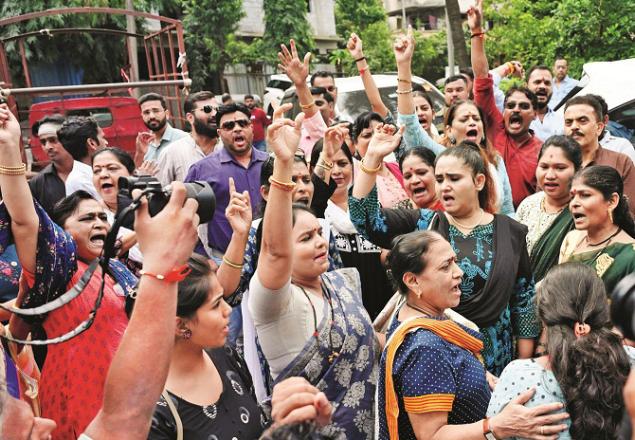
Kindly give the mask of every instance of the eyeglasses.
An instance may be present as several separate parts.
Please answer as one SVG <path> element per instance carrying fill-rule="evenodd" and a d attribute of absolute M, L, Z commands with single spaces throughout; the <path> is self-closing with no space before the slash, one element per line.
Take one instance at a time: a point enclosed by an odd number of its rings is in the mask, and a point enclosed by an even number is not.
<path fill-rule="evenodd" d="M 323 87 L 329 92 L 334 92 L 336 89 L 337 88 L 333 85 L 329 85 L 331 86 Z"/>
<path fill-rule="evenodd" d="M 321 107 L 326 104 L 326 101 L 324 100 L 315 100 L 315 104 L 317 107 Z"/>
<path fill-rule="evenodd" d="M 250 125 L 251 121 L 244 119 L 240 119 L 238 120 L 232 121 L 228 121 L 224 122 L 221 126 L 221 129 L 226 130 L 233 130 L 237 123 L 241 128 L 245 128 Z"/>
<path fill-rule="evenodd" d="M 206 105 L 202 107 L 194 110 L 202 110 L 205 114 L 216 113 L 218 110 L 218 108 L 210 105 Z"/>
<path fill-rule="evenodd" d="M 510 101 L 506 103 L 505 104 L 505 108 L 511 110 L 515 109 L 517 105 L 521 110 L 527 110 L 531 109 L 531 103 L 527 102 L 520 102 Z"/>

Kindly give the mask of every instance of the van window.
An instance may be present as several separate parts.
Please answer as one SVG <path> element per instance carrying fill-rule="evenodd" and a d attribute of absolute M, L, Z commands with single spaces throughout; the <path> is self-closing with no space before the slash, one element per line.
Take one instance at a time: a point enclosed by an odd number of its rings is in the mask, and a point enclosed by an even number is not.
<path fill-rule="evenodd" d="M 106 108 L 83 108 L 81 109 L 74 109 L 67 112 L 66 116 L 80 116 L 91 117 L 95 119 L 99 126 L 103 128 L 113 126 L 113 117 L 110 109 Z"/>

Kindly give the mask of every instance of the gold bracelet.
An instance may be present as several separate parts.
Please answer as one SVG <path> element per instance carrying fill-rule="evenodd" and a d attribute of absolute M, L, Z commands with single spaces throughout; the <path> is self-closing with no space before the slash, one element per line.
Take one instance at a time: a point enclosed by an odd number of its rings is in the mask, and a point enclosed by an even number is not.
<path fill-rule="evenodd" d="M 223 255 L 222 261 L 227 265 L 232 268 L 242 270 L 243 266 L 242 264 L 237 264 L 230 261 L 224 256 Z"/>
<path fill-rule="evenodd" d="M 318 162 L 315 166 L 324 169 L 326 171 L 331 171 L 332 169 L 332 167 L 329 167 L 322 163 Z"/>
<path fill-rule="evenodd" d="M 412 88 L 405 90 L 401 90 L 397 89 L 396 92 L 398 94 L 408 94 L 413 92 L 413 89 Z"/>
<path fill-rule="evenodd" d="M 325 165 L 330 169 L 332 169 L 334 165 L 334 163 L 332 162 L 330 162 L 321 154 L 319 158 L 319 162 L 321 162 Z"/>
<path fill-rule="evenodd" d="M 410 84 L 413 82 L 410 80 L 399 78 L 397 78 L 398 82 L 402 82 L 405 83 Z"/>
<path fill-rule="evenodd" d="M 289 192 L 293 191 L 297 185 L 293 182 L 285 182 L 279 181 L 272 176 L 270 176 L 268 182 L 269 180 L 270 185 Z"/>
<path fill-rule="evenodd" d="M 23 162 L 20 166 L 12 166 L 8 167 L 4 166 L 0 166 L 0 174 L 2 175 L 15 176 L 22 175 L 26 173 L 26 166 Z"/>
<path fill-rule="evenodd" d="M 381 170 L 383 163 L 380 162 L 380 163 L 377 168 L 371 168 L 373 169 L 367 168 L 364 164 L 363 158 L 361 162 L 360 160 L 360 169 L 364 172 L 368 174 L 375 174 Z"/>
<path fill-rule="evenodd" d="M 302 110 L 307 110 L 311 108 L 311 107 L 315 105 L 315 101 L 313 99 L 310 103 L 306 104 L 301 104 L 300 102 L 300 106 Z"/>

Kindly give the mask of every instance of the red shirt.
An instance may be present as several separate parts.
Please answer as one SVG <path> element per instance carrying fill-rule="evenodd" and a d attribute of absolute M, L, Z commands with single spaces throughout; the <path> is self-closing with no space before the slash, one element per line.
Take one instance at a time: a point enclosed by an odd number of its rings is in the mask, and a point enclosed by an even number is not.
<path fill-rule="evenodd" d="M 505 164 L 511 187 L 514 207 L 518 207 L 522 200 L 536 191 L 536 180 L 535 173 L 537 166 L 539 152 L 543 142 L 532 134 L 526 141 L 519 143 L 506 133 L 503 116 L 496 106 L 493 90 L 493 80 L 490 74 L 487 78 L 475 78 L 474 85 L 474 101 L 485 113 L 487 128 L 487 137 L 501 155 Z"/>
<path fill-rule="evenodd" d="M 264 111 L 257 107 L 253 107 L 255 108 L 250 109 L 251 113 L 251 119 L 253 130 L 254 137 L 253 140 L 255 142 L 261 141 L 265 139 L 265 127 L 269 125 L 271 122 Z"/>

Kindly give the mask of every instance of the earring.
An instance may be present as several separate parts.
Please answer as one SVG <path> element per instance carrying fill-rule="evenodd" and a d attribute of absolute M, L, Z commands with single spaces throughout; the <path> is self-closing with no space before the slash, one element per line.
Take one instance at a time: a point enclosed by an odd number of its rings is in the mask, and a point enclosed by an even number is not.
<path fill-rule="evenodd" d="M 191 338 L 192 334 L 191 330 L 189 329 L 184 329 L 181 335 L 183 339 L 188 340 Z"/>
<path fill-rule="evenodd" d="M 613 211 L 612 209 L 608 209 L 608 213 L 609 219 L 612 224 L 614 223 L 613 215 Z"/>
<path fill-rule="evenodd" d="M 451 145 L 456 145 L 457 141 L 455 137 L 451 136 L 449 138 Z"/>

